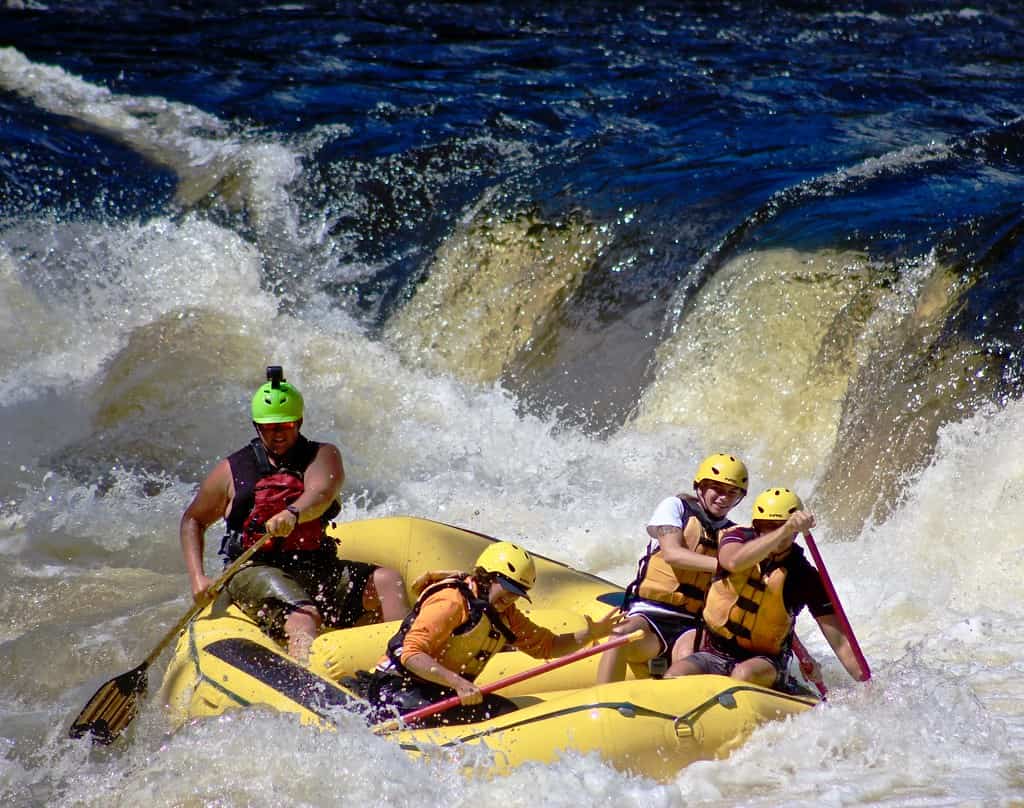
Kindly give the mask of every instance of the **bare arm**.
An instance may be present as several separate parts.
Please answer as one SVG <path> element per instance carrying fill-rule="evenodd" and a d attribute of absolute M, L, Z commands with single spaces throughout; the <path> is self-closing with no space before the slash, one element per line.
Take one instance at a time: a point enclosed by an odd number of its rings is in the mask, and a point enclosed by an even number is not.
<path fill-rule="evenodd" d="M 203 567 L 204 537 L 209 526 L 225 516 L 232 497 L 232 477 L 229 464 L 226 459 L 219 462 L 202 483 L 196 495 L 183 514 L 179 529 L 179 538 L 193 596 L 197 596 L 208 588 L 212 580 L 206 576 Z"/>
<path fill-rule="evenodd" d="M 427 653 L 419 652 L 408 657 L 403 663 L 404 667 L 418 677 L 433 683 L 454 689 L 461 695 L 460 687 L 473 684 L 456 673 L 448 669 Z"/>
<path fill-rule="evenodd" d="M 714 573 L 717 566 L 717 561 L 715 557 L 701 554 L 687 548 L 684 543 L 682 529 L 674 526 L 666 525 L 660 525 L 655 528 L 656 536 L 659 542 L 663 558 L 673 569 L 692 570 Z"/>
<path fill-rule="evenodd" d="M 342 488 L 345 476 L 341 454 L 337 447 L 331 444 L 322 444 L 313 461 L 303 475 L 304 491 L 291 505 L 299 511 L 298 519 L 291 511 L 283 510 L 266 520 L 266 530 L 271 536 L 288 536 L 299 522 L 306 522 L 318 519 L 338 496 Z"/>
<path fill-rule="evenodd" d="M 343 486 L 345 476 L 341 454 L 337 447 L 331 444 L 322 444 L 315 458 L 304 474 L 304 492 L 293 504 L 301 513 L 300 522 L 315 520 L 320 517 L 338 496 Z"/>
<path fill-rule="evenodd" d="M 839 619 L 835 614 L 820 616 L 816 620 L 823 634 L 844 667 L 852 678 L 857 681 L 864 681 L 864 675 L 853 649 L 841 628 Z"/>
<path fill-rule="evenodd" d="M 781 552 L 791 546 L 796 536 L 800 533 L 813 527 L 815 523 L 813 515 L 804 511 L 797 511 L 791 515 L 785 524 L 751 541 L 745 542 L 730 542 L 722 546 L 719 551 L 718 560 L 722 567 L 730 572 L 748 569 L 771 555 Z"/>
<path fill-rule="evenodd" d="M 428 654 L 420 652 L 412 655 L 403 663 L 407 670 L 427 681 L 453 689 L 459 697 L 461 703 L 467 705 L 478 704 L 483 701 L 483 694 L 477 685 L 445 667 Z"/>

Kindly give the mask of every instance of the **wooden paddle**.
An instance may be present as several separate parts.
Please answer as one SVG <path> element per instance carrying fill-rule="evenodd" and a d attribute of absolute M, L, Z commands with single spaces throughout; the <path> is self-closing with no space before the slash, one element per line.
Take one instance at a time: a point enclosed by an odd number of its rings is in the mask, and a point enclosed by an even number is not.
<path fill-rule="evenodd" d="M 487 694 L 594 655 L 602 653 L 640 639 L 645 634 L 641 628 L 629 633 L 621 635 L 603 643 L 583 649 L 547 662 L 541 665 L 480 686 L 481 693 Z M 455 695 L 405 714 L 399 719 L 391 719 L 372 728 L 375 733 L 389 732 L 401 726 L 439 713 L 459 705 L 460 697 Z"/>
<path fill-rule="evenodd" d="M 137 715 L 139 698 L 146 693 L 148 682 L 147 669 L 180 633 L 217 595 L 232 577 L 270 537 L 268 533 L 259 539 L 231 563 L 157 645 L 139 666 L 108 681 L 98 689 L 69 728 L 69 737 L 78 738 L 90 733 L 93 741 L 105 745 L 111 744 Z"/>
<path fill-rule="evenodd" d="M 808 531 L 803 534 L 827 593 L 834 608 L 841 628 L 849 643 L 863 675 L 860 681 L 868 681 L 871 677 L 871 671 L 858 643 L 825 566 L 811 533 Z"/>

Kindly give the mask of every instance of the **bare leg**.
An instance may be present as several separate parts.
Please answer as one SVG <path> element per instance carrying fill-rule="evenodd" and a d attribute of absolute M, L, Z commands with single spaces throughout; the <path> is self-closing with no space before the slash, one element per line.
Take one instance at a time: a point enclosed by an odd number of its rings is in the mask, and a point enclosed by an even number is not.
<path fill-rule="evenodd" d="M 664 675 L 664 679 L 671 679 L 683 676 L 703 674 L 705 671 L 696 664 L 688 657 L 678 660 L 674 660 Z"/>
<path fill-rule="evenodd" d="M 408 614 L 410 607 L 406 594 L 405 585 L 401 575 L 394 569 L 383 567 L 378 567 L 368 580 L 363 592 L 363 605 L 366 610 L 378 613 L 381 621 L 400 620 Z"/>
<path fill-rule="evenodd" d="M 645 633 L 640 639 L 603 653 L 599 663 L 597 684 L 625 680 L 627 662 L 632 663 L 644 662 L 657 656 L 661 647 L 660 639 L 651 631 L 650 626 L 644 618 L 637 616 L 632 616 L 612 630 L 612 636 L 627 634 L 639 629 Z"/>
<path fill-rule="evenodd" d="M 598 668 L 597 683 L 601 684 L 625 680 L 626 670 L 625 649 L 621 646 L 605 652 L 601 655 Z"/>
<path fill-rule="evenodd" d="M 773 687 L 777 677 L 777 671 L 773 664 L 763 657 L 755 657 L 736 664 L 731 674 L 732 678 L 738 679 L 765 687 Z"/>
<path fill-rule="evenodd" d="M 289 614 L 284 623 L 284 629 L 288 644 L 288 654 L 302 664 L 308 664 L 310 647 L 317 636 L 322 619 L 315 607 L 310 604 L 296 609 Z"/>
<path fill-rule="evenodd" d="M 696 630 L 692 629 L 685 632 L 676 640 L 671 653 L 671 662 L 681 661 L 693 653 L 696 636 Z"/>

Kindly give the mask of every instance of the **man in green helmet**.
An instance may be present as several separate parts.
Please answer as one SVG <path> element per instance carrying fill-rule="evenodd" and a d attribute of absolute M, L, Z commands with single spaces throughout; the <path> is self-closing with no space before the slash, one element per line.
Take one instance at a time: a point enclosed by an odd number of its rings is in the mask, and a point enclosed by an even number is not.
<path fill-rule="evenodd" d="M 345 478 L 341 452 L 333 444 L 311 441 L 300 433 L 304 404 L 301 393 L 284 379 L 280 366 L 267 367 L 268 382 L 256 391 L 250 409 L 258 437 L 214 466 L 183 515 L 180 526 L 180 540 L 193 595 L 197 597 L 213 583 L 202 568 L 205 531 L 223 517 L 228 527 L 220 551 L 229 562 L 265 534 L 272 537 L 226 587 L 234 602 L 269 633 L 287 641 L 288 653 L 306 663 L 310 646 L 321 626 L 346 627 L 372 619 L 394 620 L 403 618 L 409 609 L 404 583 L 396 570 L 338 559 L 336 542 L 324 533 L 328 522 L 341 511 L 337 499 Z"/>

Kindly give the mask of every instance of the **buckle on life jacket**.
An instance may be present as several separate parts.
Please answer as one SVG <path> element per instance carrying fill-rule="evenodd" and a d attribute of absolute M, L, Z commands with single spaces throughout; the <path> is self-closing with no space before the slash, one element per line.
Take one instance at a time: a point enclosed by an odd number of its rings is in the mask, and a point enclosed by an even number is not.
<path fill-rule="evenodd" d="M 218 554 L 224 557 L 226 563 L 229 563 L 241 555 L 244 548 L 244 535 L 242 531 L 229 530 L 222 538 Z"/>

